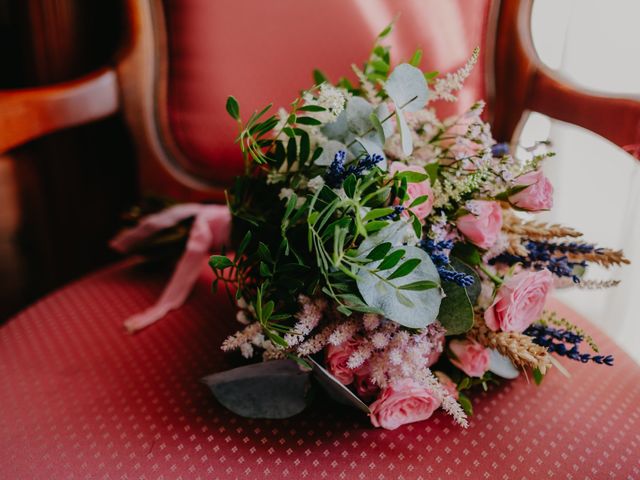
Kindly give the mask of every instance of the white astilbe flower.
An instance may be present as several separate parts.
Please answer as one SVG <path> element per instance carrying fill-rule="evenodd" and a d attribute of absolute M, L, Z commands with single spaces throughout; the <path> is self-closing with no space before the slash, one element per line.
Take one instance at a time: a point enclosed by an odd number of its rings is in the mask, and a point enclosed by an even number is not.
<path fill-rule="evenodd" d="M 372 345 L 368 342 L 365 341 L 354 353 L 352 353 L 347 362 L 347 367 L 354 370 L 359 368 L 371 357 L 372 353 Z"/>
<path fill-rule="evenodd" d="M 334 120 L 344 111 L 345 105 L 347 98 L 344 91 L 333 86 L 327 83 L 323 83 L 319 89 L 319 95 L 316 101 L 316 104 L 326 109 L 330 115 L 329 121 Z"/>
<path fill-rule="evenodd" d="M 278 198 L 281 200 L 285 199 L 288 200 L 294 194 L 294 190 L 290 188 L 282 188 L 279 193 Z"/>
<path fill-rule="evenodd" d="M 319 298 L 313 300 L 301 294 L 298 299 L 302 309 L 294 316 L 298 320 L 293 328 L 293 332 L 285 335 L 284 339 L 290 347 L 297 345 L 304 340 L 304 339 L 320 322 L 327 305 L 326 300 Z"/>
<path fill-rule="evenodd" d="M 237 349 L 242 348 L 242 345 L 250 343 L 252 339 L 256 335 L 261 332 L 262 328 L 259 322 L 256 322 L 249 325 L 242 330 L 238 332 L 231 336 L 227 337 L 220 348 L 224 351 L 229 351 Z"/>
<path fill-rule="evenodd" d="M 248 359 L 252 357 L 254 352 L 253 347 L 250 343 L 245 343 L 240 345 L 240 351 L 243 357 Z"/>
<path fill-rule="evenodd" d="M 315 193 L 321 189 L 325 185 L 325 181 L 324 178 L 320 175 L 319 175 L 307 181 L 307 188 L 313 193 Z"/>
<path fill-rule="evenodd" d="M 363 315 L 363 324 L 365 329 L 369 331 L 373 331 L 373 330 L 377 329 L 380 324 L 380 316 L 376 314 L 368 313 L 367 313 Z"/>
<path fill-rule="evenodd" d="M 453 92 L 459 91 L 463 86 L 465 81 L 471 73 L 474 66 L 477 63 L 480 51 L 478 47 L 476 47 L 466 64 L 455 72 L 446 74 L 444 78 L 439 78 L 435 80 L 434 87 L 434 94 L 429 100 L 433 100 L 439 99 L 451 102 L 456 101 L 457 99 Z"/>
<path fill-rule="evenodd" d="M 240 323 L 244 325 L 248 325 L 250 322 L 249 316 L 248 316 L 246 311 L 244 310 L 239 310 L 236 314 L 236 320 Z"/>
<path fill-rule="evenodd" d="M 349 320 L 338 325 L 328 338 L 328 343 L 335 346 L 339 346 L 340 345 L 349 339 L 353 337 L 353 336 L 357 330 L 358 326 L 355 320 Z"/>
<path fill-rule="evenodd" d="M 374 348 L 379 349 L 384 349 L 388 345 L 390 341 L 390 337 L 388 333 L 384 332 L 375 332 L 371 338 L 371 342 Z"/>
<path fill-rule="evenodd" d="M 360 82 L 360 86 L 362 91 L 364 92 L 364 96 L 367 101 L 374 105 L 380 104 L 380 99 L 374 86 L 366 77 L 360 68 L 353 64 L 352 65 L 352 69 L 355 74 Z"/>

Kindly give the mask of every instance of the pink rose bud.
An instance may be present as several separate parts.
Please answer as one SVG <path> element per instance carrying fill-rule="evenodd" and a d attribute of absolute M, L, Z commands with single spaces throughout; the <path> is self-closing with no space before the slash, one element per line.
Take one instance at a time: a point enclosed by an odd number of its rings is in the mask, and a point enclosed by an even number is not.
<path fill-rule="evenodd" d="M 540 170 L 521 175 L 515 179 L 516 186 L 527 186 L 524 189 L 509 197 L 509 202 L 516 207 L 524 210 L 533 211 L 550 210 L 553 205 L 553 187 L 550 182 Z"/>
<path fill-rule="evenodd" d="M 493 246 L 497 241 L 502 225 L 502 214 L 500 204 L 493 201 L 473 200 L 467 203 L 467 209 L 471 212 L 458 218 L 456 225 L 458 229 L 470 242 L 483 249 L 487 249 Z"/>
<path fill-rule="evenodd" d="M 369 363 L 365 362 L 355 373 L 354 385 L 358 396 L 364 400 L 369 400 L 377 396 L 380 390 L 380 388 L 371 380 L 371 372 Z"/>
<path fill-rule="evenodd" d="M 376 427 L 381 427 L 389 430 L 393 430 L 403 425 L 428 419 L 440 405 L 440 401 L 436 398 L 430 390 L 410 379 L 402 379 L 383 390 L 376 401 L 370 405 L 370 421 Z"/>
<path fill-rule="evenodd" d="M 439 359 L 444 349 L 445 337 L 444 329 L 443 331 L 437 333 L 437 334 L 431 341 L 433 347 L 426 356 L 427 359 L 426 364 L 427 367 L 430 367 L 436 363 Z"/>
<path fill-rule="evenodd" d="M 409 209 L 420 219 L 424 219 L 431 213 L 434 201 L 434 197 L 429 178 L 421 182 L 407 184 L 407 191 L 408 199 L 403 205 L 408 208 L 414 200 L 422 196 L 427 196 L 427 200 L 422 203 Z M 413 171 L 418 173 L 425 174 L 425 170 L 423 168 L 414 166 L 408 166 L 401 162 L 395 161 L 390 164 L 389 170 L 391 174 L 395 174 L 396 172 Z"/>
<path fill-rule="evenodd" d="M 446 391 L 458 401 L 459 395 L 458 391 L 457 386 L 449 376 L 444 373 L 440 371 L 436 371 L 434 374 L 444 389 Z"/>
<path fill-rule="evenodd" d="M 451 340 L 448 347 L 456 358 L 449 358 L 452 363 L 470 377 L 482 377 L 489 367 L 490 356 L 489 351 L 478 342 L 467 339 L 462 340 Z"/>
<path fill-rule="evenodd" d="M 339 382 L 345 385 L 349 385 L 354 381 L 355 371 L 348 367 L 347 363 L 349 358 L 359 346 L 355 340 L 350 339 L 337 346 L 330 344 L 325 348 L 325 363 L 328 370 Z"/>
<path fill-rule="evenodd" d="M 527 327 L 540 318 L 549 292 L 553 285 L 553 276 L 551 272 L 545 269 L 538 271 L 532 271 L 524 270 L 511 277 L 500 287 L 492 304 L 484 313 L 484 318 L 488 327 L 494 331 L 523 332 Z"/>

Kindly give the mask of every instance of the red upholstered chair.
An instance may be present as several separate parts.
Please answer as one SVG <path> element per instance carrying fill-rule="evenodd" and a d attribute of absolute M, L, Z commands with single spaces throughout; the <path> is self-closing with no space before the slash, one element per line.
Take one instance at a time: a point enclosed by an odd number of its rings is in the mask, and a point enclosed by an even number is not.
<path fill-rule="evenodd" d="M 210 295 L 206 269 L 187 304 L 147 330 L 131 337 L 124 334 L 121 321 L 155 301 L 167 277 L 136 268 L 136 260 L 127 260 L 82 279 L 37 302 L 0 329 L 0 478 L 541 478 L 640 478 L 640 368 L 602 334 L 601 349 L 616 356 L 615 368 L 564 363 L 571 376 L 568 380 L 555 370 L 538 389 L 524 378 L 476 396 L 470 429 L 462 430 L 443 415 L 390 432 L 370 429 L 367 420 L 347 409 L 318 405 L 306 413 L 285 421 L 246 420 L 226 412 L 197 380 L 206 374 L 228 368 L 232 362 L 219 351 L 220 340 L 235 327 L 233 310 L 225 295 Z M 127 0 L 129 32 L 121 53 L 111 66 L 73 82 L 36 89 L 0 92 L 0 152 L 52 131 L 92 121 L 123 110 L 137 142 L 141 191 L 167 194 L 181 200 L 222 199 L 222 190 L 240 169 L 239 153 L 233 143 L 234 126 L 223 110 L 228 94 L 236 94 L 245 112 L 272 100 L 285 106 L 310 79 L 311 68 L 319 67 L 334 79 L 365 58 L 374 35 L 400 11 L 401 16 L 391 40 L 395 59 L 407 58 L 417 46 L 424 48 L 425 66 L 449 71 L 461 65 L 476 44 L 483 47 L 482 59 L 461 98 L 461 106 L 486 97 L 496 138 L 510 140 L 526 111 L 533 110 L 586 127 L 622 146 L 639 142 L 640 103 L 629 99 L 613 99 L 582 91 L 542 66 L 532 47 L 529 28 L 531 0 L 496 1 L 480 0 L 277 0 Z M 561 305 L 554 305 L 579 325 L 586 321 Z"/>

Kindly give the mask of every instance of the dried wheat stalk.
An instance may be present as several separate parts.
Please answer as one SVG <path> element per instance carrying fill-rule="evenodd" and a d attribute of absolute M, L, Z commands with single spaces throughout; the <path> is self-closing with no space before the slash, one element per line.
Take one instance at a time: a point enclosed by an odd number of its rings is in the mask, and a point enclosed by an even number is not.
<path fill-rule="evenodd" d="M 545 348 L 533 343 L 532 338 L 521 333 L 509 332 L 494 332 L 487 327 L 482 318 L 477 316 L 475 325 L 468 335 L 486 347 L 494 349 L 511 360 L 517 367 L 528 367 L 534 369 L 538 369 L 543 375 L 551 366 L 550 354 Z"/>

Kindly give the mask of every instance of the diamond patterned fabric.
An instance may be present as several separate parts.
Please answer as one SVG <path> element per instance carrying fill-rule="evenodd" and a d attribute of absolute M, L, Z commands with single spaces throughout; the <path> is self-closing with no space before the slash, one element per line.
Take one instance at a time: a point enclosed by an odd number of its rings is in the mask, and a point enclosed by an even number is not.
<path fill-rule="evenodd" d="M 152 327 L 134 336 L 123 333 L 122 320 L 156 300 L 168 276 L 168 272 L 149 271 L 129 260 L 93 274 L 39 301 L 0 328 L 0 479 L 90 479 L 97 478 L 126 479 L 283 478 L 299 479 L 530 478 L 640 478 L 640 367 L 604 336 L 596 332 L 602 351 L 616 355 L 616 367 L 581 365 L 567 360 L 562 362 L 572 375 L 569 380 L 553 369 L 540 388 L 522 378 L 473 397 L 474 414 L 469 430 L 462 430 L 440 412 L 429 420 L 390 431 L 371 428 L 366 417 L 352 410 L 319 400 L 307 412 L 285 421 L 245 420 L 225 411 L 198 380 L 206 374 L 229 368 L 236 360 L 219 352 L 220 340 L 235 328 L 233 309 L 225 293 L 210 294 L 210 276 L 205 270 L 187 304 Z M 561 313 L 581 325 L 586 322 L 561 305 Z"/>

